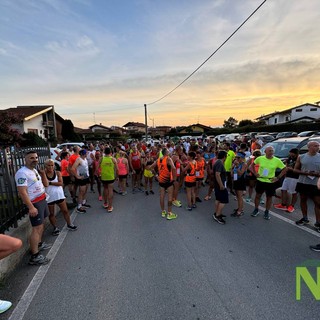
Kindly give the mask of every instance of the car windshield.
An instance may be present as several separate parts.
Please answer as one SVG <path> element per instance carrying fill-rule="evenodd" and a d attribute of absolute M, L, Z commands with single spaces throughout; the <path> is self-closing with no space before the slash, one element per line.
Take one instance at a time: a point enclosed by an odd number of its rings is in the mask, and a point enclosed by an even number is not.
<path fill-rule="evenodd" d="M 270 142 L 261 149 L 262 153 L 263 154 L 264 154 L 265 148 L 271 146 L 275 149 L 274 155 L 279 158 L 284 158 L 288 157 L 289 151 L 293 148 L 297 148 L 300 142 L 301 141 L 274 141 Z"/>

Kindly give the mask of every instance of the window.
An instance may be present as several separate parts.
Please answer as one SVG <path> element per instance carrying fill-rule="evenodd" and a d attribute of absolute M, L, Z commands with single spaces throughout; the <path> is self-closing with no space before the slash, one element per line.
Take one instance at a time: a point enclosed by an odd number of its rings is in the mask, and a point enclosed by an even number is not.
<path fill-rule="evenodd" d="M 28 133 L 34 133 L 38 135 L 38 129 L 28 129 L 28 131 L 27 129 Z"/>
<path fill-rule="evenodd" d="M 285 119 L 286 123 L 288 121 L 290 121 L 289 116 L 286 116 Z"/>
<path fill-rule="evenodd" d="M 302 109 L 296 109 L 296 112 L 302 112 Z"/>
<path fill-rule="evenodd" d="M 310 111 L 317 111 L 317 108 L 310 108 Z"/>
<path fill-rule="evenodd" d="M 279 119 L 275 118 L 274 120 L 274 124 L 277 124 L 277 120 Z"/>

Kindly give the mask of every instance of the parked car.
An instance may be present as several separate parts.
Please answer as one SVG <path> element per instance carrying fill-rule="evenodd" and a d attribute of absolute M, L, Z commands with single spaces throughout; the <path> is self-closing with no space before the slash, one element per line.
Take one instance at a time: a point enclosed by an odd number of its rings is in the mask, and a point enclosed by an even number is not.
<path fill-rule="evenodd" d="M 226 135 L 224 139 L 225 140 L 228 142 L 230 142 L 236 140 L 240 137 L 240 133 L 232 133 L 227 135 Z"/>
<path fill-rule="evenodd" d="M 277 134 L 276 138 L 281 138 L 290 137 L 294 137 L 298 136 L 296 132 L 281 132 Z"/>
<path fill-rule="evenodd" d="M 320 132 L 318 131 L 304 131 L 302 132 L 301 132 L 297 135 L 300 137 L 307 137 L 309 136 L 320 135 Z"/>
<path fill-rule="evenodd" d="M 215 140 L 216 138 L 219 142 L 223 142 L 221 141 L 225 140 L 226 134 L 221 134 L 216 136 L 215 135 Z"/>
<path fill-rule="evenodd" d="M 65 146 L 67 146 L 68 150 L 70 147 L 79 146 L 81 149 L 85 144 L 82 142 L 67 142 L 65 143 L 59 144 L 58 143 L 57 148 L 61 149 Z"/>
<path fill-rule="evenodd" d="M 60 155 L 61 149 L 57 148 L 50 148 L 50 157 L 53 161 L 54 159 L 55 166 L 55 170 L 60 170 L 61 166 L 61 162 Z"/>
<path fill-rule="evenodd" d="M 264 154 L 266 148 L 270 146 L 271 146 L 275 149 L 274 155 L 279 158 L 283 160 L 284 160 L 288 157 L 289 151 L 293 148 L 298 148 L 300 154 L 304 154 L 304 153 L 308 152 L 307 143 L 310 141 L 318 141 L 320 144 L 320 136 L 318 137 L 296 137 L 282 138 L 276 139 L 264 145 L 261 149 L 262 154 Z"/>
<path fill-rule="evenodd" d="M 264 144 L 265 144 L 275 139 L 275 137 L 271 135 L 267 134 L 263 134 L 265 135 L 257 135 L 256 137 L 257 139 L 262 141 L 263 143 Z"/>

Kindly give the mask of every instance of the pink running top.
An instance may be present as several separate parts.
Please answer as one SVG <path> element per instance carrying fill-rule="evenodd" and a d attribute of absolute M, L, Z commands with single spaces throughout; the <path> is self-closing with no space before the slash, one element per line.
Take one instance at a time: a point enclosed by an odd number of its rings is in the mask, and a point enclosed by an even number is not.
<path fill-rule="evenodd" d="M 128 174 L 127 167 L 123 160 L 124 160 L 123 158 L 119 158 L 117 159 L 118 169 L 118 174 L 121 175 L 126 175 Z"/>

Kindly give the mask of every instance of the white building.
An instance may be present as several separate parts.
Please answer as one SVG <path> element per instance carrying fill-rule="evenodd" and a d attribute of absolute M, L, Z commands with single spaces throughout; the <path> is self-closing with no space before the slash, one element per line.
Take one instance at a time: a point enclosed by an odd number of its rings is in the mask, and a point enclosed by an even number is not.
<path fill-rule="evenodd" d="M 255 120 L 265 121 L 267 125 L 273 125 L 282 123 L 307 121 L 312 122 L 320 118 L 320 109 L 319 102 L 315 103 L 317 104 L 312 104 L 308 103 L 297 106 L 283 111 L 271 113 L 272 114 L 263 115 Z"/>

